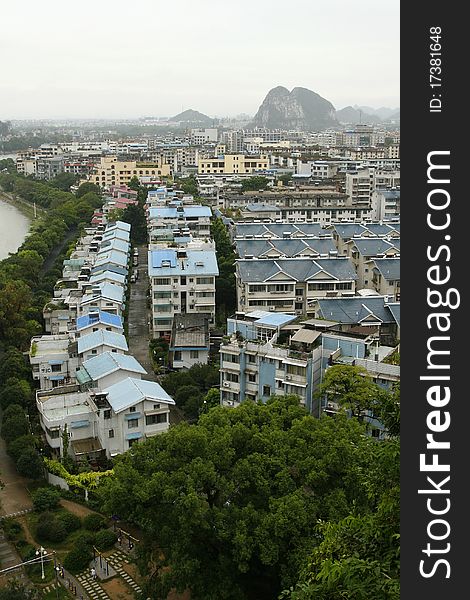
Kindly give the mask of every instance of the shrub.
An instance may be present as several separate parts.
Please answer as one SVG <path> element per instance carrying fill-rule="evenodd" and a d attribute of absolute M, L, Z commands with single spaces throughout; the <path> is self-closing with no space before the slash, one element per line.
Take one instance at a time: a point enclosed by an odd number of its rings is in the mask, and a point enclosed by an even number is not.
<path fill-rule="evenodd" d="M 25 449 L 30 448 L 36 448 L 36 442 L 34 436 L 30 434 L 26 434 L 17 438 L 10 443 L 8 447 L 8 453 L 16 463 L 21 455 Z"/>
<path fill-rule="evenodd" d="M 111 530 L 107 529 L 103 529 L 96 534 L 96 546 L 98 550 L 103 551 L 109 550 L 113 547 L 117 540 L 117 536 L 115 532 Z"/>
<path fill-rule="evenodd" d="M 96 534 L 89 531 L 82 531 L 75 540 L 75 547 L 87 547 L 91 550 L 95 543 Z"/>
<path fill-rule="evenodd" d="M 3 520 L 2 525 L 5 535 L 8 540 L 12 540 L 17 539 L 22 535 L 23 531 L 22 525 L 17 521 L 12 518 L 8 518 Z"/>
<path fill-rule="evenodd" d="M 75 546 L 73 550 L 68 553 L 65 557 L 63 564 L 64 568 L 69 571 L 73 574 L 77 574 L 82 571 L 86 568 L 93 557 L 93 554 L 90 546 L 85 545 L 81 545 L 79 546 Z"/>
<path fill-rule="evenodd" d="M 50 541 L 53 542 L 60 542 L 65 540 L 69 532 L 67 530 L 63 522 L 61 522 L 57 516 L 50 512 L 45 512 L 39 515 L 36 527 L 36 535 L 38 540 L 42 542 Z"/>
<path fill-rule="evenodd" d="M 83 527 L 90 531 L 97 531 L 106 528 L 107 524 L 106 518 L 99 514 L 95 513 L 89 513 L 83 520 Z"/>
<path fill-rule="evenodd" d="M 32 479 L 40 479 L 44 477 L 44 464 L 42 459 L 34 447 L 26 447 L 20 455 L 16 463 L 16 467 L 20 475 Z"/>
<path fill-rule="evenodd" d="M 60 495 L 59 491 L 53 488 L 48 488 L 38 488 L 32 495 L 33 505 L 35 512 L 42 512 L 52 510 L 59 506 Z"/>
<path fill-rule="evenodd" d="M 76 515 L 70 512 L 66 511 L 59 514 L 57 518 L 64 526 L 69 533 L 80 529 L 81 525 L 81 519 Z"/>

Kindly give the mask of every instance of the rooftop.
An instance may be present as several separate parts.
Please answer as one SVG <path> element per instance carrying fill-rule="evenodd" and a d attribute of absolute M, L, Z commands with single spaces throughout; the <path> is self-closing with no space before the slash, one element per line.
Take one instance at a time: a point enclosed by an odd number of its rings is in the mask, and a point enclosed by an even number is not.
<path fill-rule="evenodd" d="M 123 329 L 122 321 L 121 317 L 105 311 L 100 311 L 96 313 L 89 313 L 86 315 L 77 318 L 76 322 L 76 326 L 77 332 L 81 330 L 99 323 L 110 325 L 117 328 Z"/>
<path fill-rule="evenodd" d="M 127 352 L 128 350 L 128 345 L 124 335 L 101 329 L 78 338 L 78 353 L 80 354 L 89 350 L 102 346 L 102 345 L 118 349 Z"/>
<path fill-rule="evenodd" d="M 141 401 L 145 399 L 149 399 L 173 405 L 176 403 L 158 383 L 129 377 L 103 390 L 103 393 L 107 394 L 108 402 L 116 413 L 121 412 Z"/>
<path fill-rule="evenodd" d="M 147 374 L 145 370 L 133 356 L 109 352 L 105 352 L 83 362 L 82 366 L 77 371 L 77 380 L 80 384 L 89 381 L 97 381 L 103 377 L 116 371 L 120 370 L 143 374 Z"/>

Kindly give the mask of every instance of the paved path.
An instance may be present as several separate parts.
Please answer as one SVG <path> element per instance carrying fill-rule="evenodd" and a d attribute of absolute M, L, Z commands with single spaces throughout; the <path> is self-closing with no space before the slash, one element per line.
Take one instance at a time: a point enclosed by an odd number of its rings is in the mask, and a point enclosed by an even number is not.
<path fill-rule="evenodd" d="M 32 507 L 32 502 L 27 489 L 28 480 L 17 473 L 15 464 L 11 457 L 7 454 L 5 441 L 0 436 L 0 479 L 5 486 L 0 490 L 0 516 L 23 514 L 23 511 L 29 511 Z"/>
<path fill-rule="evenodd" d="M 139 246 L 139 265 L 136 269 L 140 272 L 136 283 L 130 283 L 130 295 L 128 319 L 128 332 L 129 354 L 133 355 L 142 365 L 148 373 L 143 379 L 156 381 L 156 380 L 149 354 L 149 342 L 150 338 L 149 325 L 149 311 L 147 307 L 147 293 L 149 284 L 147 270 L 147 246 Z"/>

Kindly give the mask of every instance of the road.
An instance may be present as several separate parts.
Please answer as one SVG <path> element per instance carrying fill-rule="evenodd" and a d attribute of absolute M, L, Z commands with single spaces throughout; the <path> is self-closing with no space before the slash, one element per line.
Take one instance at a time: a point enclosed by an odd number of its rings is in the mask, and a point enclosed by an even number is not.
<path fill-rule="evenodd" d="M 7 454 L 5 441 L 0 436 L 0 479 L 5 486 L 0 490 L 0 515 L 9 515 L 28 510 L 32 508 L 32 502 L 26 486 L 27 486 L 28 480 L 17 473 L 15 465 L 11 457 Z"/>
<path fill-rule="evenodd" d="M 144 379 L 158 382 L 159 378 L 155 375 L 149 353 L 149 341 L 151 337 L 150 323 L 151 321 L 151 314 L 150 310 L 147 306 L 147 295 L 149 284 L 147 266 L 147 245 L 139 247 L 139 264 L 137 268 L 139 272 L 138 280 L 134 283 L 129 283 L 130 287 L 130 295 L 128 317 L 128 336 L 129 354 L 134 356 L 146 370 L 148 374 L 143 376 Z M 170 423 L 174 424 L 181 422 L 184 418 L 180 409 L 175 406 L 170 408 Z"/>

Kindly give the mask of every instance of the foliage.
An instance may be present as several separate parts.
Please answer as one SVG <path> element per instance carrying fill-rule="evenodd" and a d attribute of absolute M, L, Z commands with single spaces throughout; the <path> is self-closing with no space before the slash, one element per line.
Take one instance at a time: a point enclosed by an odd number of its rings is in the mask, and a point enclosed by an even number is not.
<path fill-rule="evenodd" d="M 17 438 L 11 442 L 8 446 L 8 453 L 16 463 L 25 450 L 32 449 L 36 449 L 37 440 L 32 434 L 28 433 Z M 10 405 L 9 409 L 10 408 L 15 405 Z"/>
<path fill-rule="evenodd" d="M 36 533 L 37 539 L 41 542 L 55 542 L 55 543 L 64 541 L 67 537 L 69 532 L 66 528 L 65 523 L 61 520 L 53 513 L 47 511 L 42 513 L 38 517 L 36 527 Z"/>
<path fill-rule="evenodd" d="M 64 191 L 69 192 L 71 187 L 79 180 L 79 176 L 75 175 L 71 173 L 64 173 L 59 174 L 48 182 L 51 186 Z"/>
<path fill-rule="evenodd" d="M 34 510 L 39 513 L 53 510 L 58 508 L 60 499 L 60 492 L 56 489 L 49 487 L 42 487 L 44 488 L 39 488 L 32 493 L 32 498 Z"/>
<path fill-rule="evenodd" d="M 81 528 L 82 523 L 80 517 L 68 511 L 64 510 L 57 515 L 57 519 L 63 524 L 65 528 L 69 533 L 77 530 Z"/>
<path fill-rule="evenodd" d="M 73 574 L 77 574 L 87 568 L 89 563 L 93 557 L 92 545 L 93 541 L 90 543 L 89 538 L 81 537 L 76 540 L 74 547 L 65 557 L 63 563 L 64 568 Z"/>
<path fill-rule="evenodd" d="M 63 464 L 56 460 L 44 458 L 45 465 L 48 471 L 53 474 L 64 479 L 70 487 L 91 490 L 96 489 L 101 479 L 111 476 L 113 473 L 113 469 L 101 472 L 97 472 L 93 471 L 89 472 L 84 472 L 77 474 L 70 474 Z"/>
<path fill-rule="evenodd" d="M 14 540 L 20 538 L 23 533 L 23 528 L 21 524 L 13 518 L 9 517 L 2 520 L 2 526 L 5 537 L 9 540 Z"/>
<path fill-rule="evenodd" d="M 23 410 L 23 414 L 15 414 L 7 418 L 3 417 L 2 422 L 1 434 L 7 445 L 14 440 L 19 437 L 25 435 L 29 433 L 29 424 L 26 415 Z"/>
<path fill-rule="evenodd" d="M 365 369 L 359 366 L 345 365 L 333 365 L 327 369 L 322 383 L 319 387 L 318 395 L 325 394 L 328 399 L 351 411 L 353 416 L 358 417 L 362 417 L 363 411 L 372 410 L 377 401 L 377 397 L 381 390 L 372 380 Z"/>
<path fill-rule="evenodd" d="M 34 447 L 26 447 L 16 461 L 16 467 L 19 474 L 30 479 L 41 479 L 44 475 L 44 466 L 43 461 Z"/>
<path fill-rule="evenodd" d="M 95 194 L 99 196 L 101 195 L 101 190 L 99 186 L 90 182 L 85 182 L 78 187 L 78 189 L 75 194 L 77 198 L 80 198 L 91 192 L 91 193 Z"/>
<path fill-rule="evenodd" d="M 218 385 L 219 381 L 219 374 L 217 365 L 205 364 L 194 364 L 191 369 L 170 373 L 163 378 L 161 383 L 163 388 L 174 398 L 176 405 L 182 408 L 188 418 L 193 419 L 197 419 L 204 406 L 204 400 L 206 395 L 213 387 Z M 213 398 L 211 395 L 211 406 Z"/>
<path fill-rule="evenodd" d="M 41 596 L 39 591 L 35 589 L 31 589 L 22 582 L 14 579 L 8 581 L 5 586 L 0 588 L 0 600 L 39 600 Z"/>
<path fill-rule="evenodd" d="M 196 196 L 198 193 L 198 188 L 196 178 L 192 175 L 188 177 L 182 178 L 177 180 L 178 187 L 183 190 L 185 194 Z"/>
<path fill-rule="evenodd" d="M 115 532 L 109 529 L 103 529 L 97 533 L 95 538 L 95 542 L 96 548 L 100 551 L 105 551 L 110 549 L 114 546 L 117 541 L 117 536 Z"/>
<path fill-rule="evenodd" d="M 236 255 L 233 249 L 226 227 L 221 219 L 217 218 L 211 222 L 211 235 L 215 242 L 216 248 L 217 261 L 219 270 L 219 275 L 216 279 L 216 291 L 217 317 L 219 321 L 225 321 L 227 315 L 232 314 L 236 307 L 235 265 Z"/>
<path fill-rule="evenodd" d="M 262 189 L 266 189 L 267 185 L 268 185 L 269 181 L 266 177 L 262 176 L 254 176 L 242 180 L 242 191 L 257 191 Z"/>
<path fill-rule="evenodd" d="M 95 532 L 105 528 L 107 524 L 106 518 L 101 515 L 97 513 L 90 513 L 83 518 L 83 525 L 84 529 Z"/>
<path fill-rule="evenodd" d="M 139 205 L 129 204 L 122 214 L 121 220 L 131 225 L 130 237 L 132 244 L 137 245 L 147 243 L 147 223 L 145 213 L 143 207 Z"/>
<path fill-rule="evenodd" d="M 373 506 L 367 482 L 370 453 L 366 451 L 368 444 L 376 442 L 365 436 L 363 425 L 341 414 L 334 418 L 314 419 L 300 405 L 296 396 L 270 399 L 266 404 L 244 403 L 234 409 L 214 408 L 201 417 L 197 425 L 181 424 L 136 446 L 116 460 L 115 477 L 108 480 L 99 492 L 107 511 L 139 525 L 147 533 L 142 548 L 141 567 L 150 571 L 148 595 L 161 598 L 173 587 L 180 592 L 189 587 L 194 600 L 237 599 L 270 600 L 297 581 L 299 564 L 310 549 L 321 541 L 317 528 L 317 520 L 340 520 L 349 516 L 352 505 L 357 515 L 367 514 Z"/>

